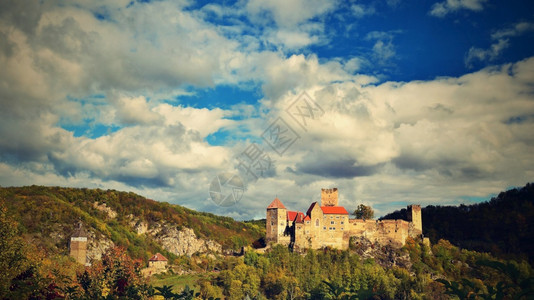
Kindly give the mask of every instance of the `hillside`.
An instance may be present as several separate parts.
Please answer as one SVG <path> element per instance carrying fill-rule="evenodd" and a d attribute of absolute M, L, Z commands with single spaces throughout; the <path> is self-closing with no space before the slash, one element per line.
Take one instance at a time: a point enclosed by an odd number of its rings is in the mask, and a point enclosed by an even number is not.
<path fill-rule="evenodd" d="M 423 232 L 434 243 L 441 239 L 447 239 L 452 243 L 463 248 L 483 252 L 490 252 L 494 255 L 505 258 L 527 259 L 532 263 L 534 259 L 533 255 L 534 251 L 534 184 L 530 183 L 524 187 L 503 192 L 488 201 L 471 205 L 449 206 L 428 206 L 422 209 L 423 221 Z M 406 219 L 406 209 L 386 215 L 382 219 Z"/>
<path fill-rule="evenodd" d="M 18 188 L 0 188 L 0 293 L 0 299 L 162 299 L 277 299 L 448 299 L 452 296 L 460 298 L 501 299 L 503 294 L 515 299 L 530 299 L 534 294 L 534 272 L 528 262 L 496 259 L 489 254 L 460 249 L 443 239 L 432 245 L 409 238 L 401 249 L 373 244 L 367 239 L 352 240 L 349 249 L 343 251 L 330 248 L 294 253 L 284 246 L 276 245 L 264 253 L 246 251 L 243 256 L 210 255 L 251 243 L 264 235 L 265 220 L 240 223 L 228 218 L 197 212 L 175 205 L 153 201 L 132 193 L 107 190 L 31 186 Z M 67 242 L 76 224 L 80 219 L 97 242 L 94 248 L 102 250 L 101 259 L 93 260 L 91 266 L 82 266 L 67 255 Z M 171 266 L 166 273 L 145 278 L 141 269 L 147 263 L 137 260 L 157 251 L 163 253 L 172 259 Z M 196 243 L 207 247 L 189 255 L 179 255 L 173 245 L 187 245 L 191 247 Z M 186 286 L 174 289 L 181 281 L 191 285 L 193 290 Z M 195 256 L 197 252 L 209 254 Z"/>
<path fill-rule="evenodd" d="M 89 247 L 93 256 L 97 258 L 111 245 L 124 246 L 132 257 L 141 258 L 146 261 L 152 253 L 161 252 L 171 258 L 184 254 L 190 255 L 199 252 L 229 252 L 251 244 L 264 235 L 264 228 L 256 224 L 239 222 L 227 217 L 222 217 L 207 213 L 198 212 L 176 205 L 147 199 L 137 194 L 112 190 L 34 186 L 0 188 L 0 202 L 7 210 L 7 214 L 18 222 L 20 231 L 25 238 L 51 254 L 67 254 L 69 238 L 77 221 L 82 221 L 93 240 Z"/>

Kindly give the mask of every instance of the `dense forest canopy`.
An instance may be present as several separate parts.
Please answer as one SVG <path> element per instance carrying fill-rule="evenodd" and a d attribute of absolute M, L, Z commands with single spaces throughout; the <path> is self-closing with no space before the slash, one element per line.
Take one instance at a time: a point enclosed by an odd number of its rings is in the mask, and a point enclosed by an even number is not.
<path fill-rule="evenodd" d="M 434 243 L 441 239 L 446 239 L 458 247 L 484 252 L 490 252 L 498 257 L 528 259 L 532 264 L 534 257 L 534 184 L 530 183 L 521 188 L 514 188 L 500 194 L 488 201 L 471 205 L 449 206 L 427 206 L 422 209 L 423 232 Z M 407 219 L 407 211 L 403 209 L 387 215 L 381 219 Z"/>

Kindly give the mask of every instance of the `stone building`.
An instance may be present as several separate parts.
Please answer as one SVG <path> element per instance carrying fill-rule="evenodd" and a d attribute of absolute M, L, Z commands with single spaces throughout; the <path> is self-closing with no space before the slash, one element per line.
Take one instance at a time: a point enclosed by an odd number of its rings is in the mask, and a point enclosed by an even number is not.
<path fill-rule="evenodd" d="M 165 269 L 167 265 L 168 261 L 162 254 L 158 253 L 156 253 L 149 259 L 148 263 L 148 267 L 153 269 L 156 270 L 165 270 Z"/>
<path fill-rule="evenodd" d="M 149 259 L 148 263 L 148 267 L 143 269 L 141 272 L 145 277 L 149 277 L 149 276 L 161 273 L 165 273 L 168 261 L 162 254 L 158 253 L 156 253 Z"/>
<path fill-rule="evenodd" d="M 75 230 L 71 236 L 69 247 L 70 251 L 70 255 L 79 263 L 83 265 L 88 265 L 87 256 L 87 248 L 88 236 L 87 232 L 84 227 L 82 222 L 79 222 L 76 226 Z"/>
<path fill-rule="evenodd" d="M 311 248 L 316 249 L 326 247 L 341 249 L 348 249 L 350 237 L 364 237 L 375 243 L 392 245 L 398 247 L 402 246 L 408 236 L 415 237 L 420 237 L 422 233 L 421 209 L 419 205 L 412 205 L 408 207 L 409 215 L 409 220 L 377 220 L 349 219 L 349 214 L 345 208 L 338 205 L 338 189 L 321 189 L 321 204 L 316 202 L 312 203 L 306 213 L 295 211 L 289 211 L 277 197 L 267 208 L 266 229 L 266 239 L 267 243 L 285 244 L 294 249 Z"/>

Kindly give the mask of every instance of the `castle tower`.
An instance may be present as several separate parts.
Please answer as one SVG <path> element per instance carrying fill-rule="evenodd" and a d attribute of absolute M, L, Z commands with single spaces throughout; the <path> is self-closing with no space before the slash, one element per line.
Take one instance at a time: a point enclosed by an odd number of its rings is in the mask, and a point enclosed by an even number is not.
<path fill-rule="evenodd" d="M 87 233 L 83 226 L 82 222 L 79 222 L 76 227 L 71 237 L 70 242 L 70 255 L 75 258 L 77 262 L 85 266 L 87 262 L 86 258 L 87 252 Z"/>
<path fill-rule="evenodd" d="M 338 190 L 337 188 L 334 188 L 330 189 L 321 189 L 321 206 L 338 206 Z"/>
<path fill-rule="evenodd" d="M 422 219 L 421 206 L 419 205 L 411 205 L 409 206 L 408 207 L 408 220 L 413 223 L 414 230 L 415 230 L 417 234 L 422 234 Z"/>
<path fill-rule="evenodd" d="M 266 243 L 272 242 L 277 243 L 281 243 L 285 240 L 284 236 L 284 232 L 286 227 L 287 213 L 287 209 L 278 198 L 275 198 L 267 208 L 266 221 Z M 287 237 L 288 243 L 289 241 L 289 237 Z"/>

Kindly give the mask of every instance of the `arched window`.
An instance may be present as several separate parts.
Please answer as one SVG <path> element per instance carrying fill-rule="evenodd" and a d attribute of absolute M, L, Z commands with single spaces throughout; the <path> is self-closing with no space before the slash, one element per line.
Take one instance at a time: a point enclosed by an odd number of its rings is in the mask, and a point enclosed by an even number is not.
<path fill-rule="evenodd" d="M 316 219 L 316 226 L 319 226 L 319 219 Z"/>

